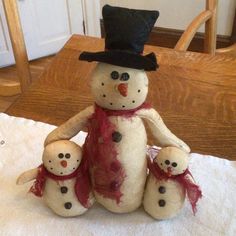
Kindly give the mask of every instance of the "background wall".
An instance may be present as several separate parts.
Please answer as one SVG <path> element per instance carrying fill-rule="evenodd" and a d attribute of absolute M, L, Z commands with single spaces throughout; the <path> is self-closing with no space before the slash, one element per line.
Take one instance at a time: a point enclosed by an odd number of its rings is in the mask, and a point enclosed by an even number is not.
<path fill-rule="evenodd" d="M 156 26 L 167 28 L 170 28 L 184 30 L 194 17 L 198 15 L 205 7 L 205 0 L 134 0 L 100 0 L 101 9 L 104 4 L 110 4 L 110 5 L 127 7 L 139 9 L 156 9 L 160 11 L 160 15 L 157 21 Z M 218 21 L 217 34 L 224 35 L 231 35 L 233 21 L 236 4 L 236 0 L 218 0 Z M 204 28 L 202 26 L 198 32 L 204 32 Z"/>

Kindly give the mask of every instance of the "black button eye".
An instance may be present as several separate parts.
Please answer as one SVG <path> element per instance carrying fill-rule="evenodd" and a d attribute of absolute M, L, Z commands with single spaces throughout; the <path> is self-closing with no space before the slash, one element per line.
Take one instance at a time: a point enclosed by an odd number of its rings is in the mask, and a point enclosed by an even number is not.
<path fill-rule="evenodd" d="M 120 80 L 125 81 L 129 80 L 130 77 L 128 73 L 126 72 L 124 73 L 122 73 L 121 78 Z"/>
<path fill-rule="evenodd" d="M 172 165 L 173 167 L 177 167 L 177 163 L 175 162 L 173 162 Z"/>
<path fill-rule="evenodd" d="M 168 165 L 170 164 L 170 161 L 169 160 L 165 160 L 165 164 Z"/>
<path fill-rule="evenodd" d="M 112 71 L 111 73 L 111 77 L 113 80 L 117 80 L 119 77 L 119 73 L 116 71 Z"/>
<path fill-rule="evenodd" d="M 71 157 L 70 153 L 66 153 L 65 156 L 66 159 L 69 159 Z"/>
<path fill-rule="evenodd" d="M 58 156 L 61 160 L 64 156 L 64 154 L 63 153 L 59 153 Z"/>

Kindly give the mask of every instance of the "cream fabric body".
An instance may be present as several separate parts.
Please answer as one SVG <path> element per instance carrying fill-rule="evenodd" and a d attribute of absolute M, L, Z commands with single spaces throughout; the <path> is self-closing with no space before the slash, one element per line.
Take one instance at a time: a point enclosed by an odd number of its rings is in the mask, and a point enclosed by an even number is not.
<path fill-rule="evenodd" d="M 50 144 L 45 147 L 43 155 L 43 163 L 46 169 L 50 172 L 55 175 L 60 176 L 68 175 L 72 173 L 79 167 L 82 157 L 82 150 L 80 146 L 71 141 L 65 140 L 60 140 Z M 62 165 L 63 161 L 66 165 Z"/>
<path fill-rule="evenodd" d="M 160 145 L 162 147 L 173 146 L 178 147 L 187 152 L 190 152 L 190 149 L 187 144 L 177 137 L 167 128 L 158 112 L 154 109 L 152 108 L 150 109 L 144 109 L 137 111 L 137 115 L 146 120 L 149 126 L 152 133 L 156 139 L 158 146 Z"/>
<path fill-rule="evenodd" d="M 145 119 L 150 126 L 155 138 L 157 139 L 157 143 L 163 146 L 174 146 L 179 147 L 188 152 L 190 151 L 189 147 L 181 140 L 176 137 L 165 125 L 158 113 L 153 109 L 143 109 L 136 112 L 137 116 L 129 119 L 118 117 L 110 117 L 111 122 L 116 126 L 117 130 L 122 135 L 122 139 L 120 143 L 116 143 L 117 150 L 119 154 L 117 158 L 121 162 L 126 173 L 126 177 L 121 187 L 122 197 L 119 205 L 114 201 L 103 197 L 95 193 L 96 200 L 109 210 L 115 212 L 123 213 L 132 211 L 139 207 L 141 203 L 143 194 L 146 177 L 146 156 L 145 158 L 147 140 L 145 128 L 141 119 Z M 111 65 L 103 63 L 98 63 L 93 72 L 91 80 L 91 89 L 95 102 L 100 106 L 107 109 L 116 110 L 128 110 L 136 108 L 145 102 L 148 91 L 148 79 L 145 71 Z M 44 145 L 62 139 L 70 139 L 86 126 L 87 121 L 94 111 L 94 107 L 88 107 L 49 134 Z M 118 88 L 120 84 L 127 85 L 127 93 L 125 97 Z M 129 73 L 129 79 L 124 81 L 122 78 L 123 73 Z M 117 79 L 112 79 L 111 72 L 115 72 L 119 75 Z"/>
<path fill-rule="evenodd" d="M 235 236 L 236 228 L 236 196 L 235 192 L 236 188 L 236 162 L 234 162 L 211 156 L 196 154 L 192 153 L 190 157 L 190 169 L 196 181 L 202 188 L 203 196 L 197 204 L 197 213 L 193 217 L 191 206 L 187 200 L 179 215 L 169 220 L 157 221 L 144 211 L 141 207 L 134 212 L 127 214 L 115 214 L 108 211 L 99 204 L 95 204 L 84 214 L 78 217 L 64 218 L 57 215 L 38 198 L 28 192 L 32 183 L 16 186 L 15 182 L 19 174 L 28 169 L 41 164 L 41 158 L 43 151 L 43 144 L 46 136 L 57 127 L 51 125 L 22 118 L 17 118 L 0 113 L 0 168 L 1 172 L 0 177 L 0 235 L 15 236 L 30 235 L 45 236 L 59 235 L 93 236 L 102 235 L 110 236 L 125 235 L 129 236 L 133 235 L 138 236 L 191 236 L 195 235 L 200 236 Z M 72 139 L 82 147 L 87 133 L 81 132 Z"/>
<path fill-rule="evenodd" d="M 90 106 L 88 107 L 77 114 L 71 118 L 63 124 L 49 133 L 49 134 L 46 138 L 44 144 L 44 146 L 48 145 L 48 144 L 59 140 L 63 140 L 70 139 L 76 135 L 84 128 L 85 128 L 89 117 L 94 113 L 94 107 L 92 106 Z"/>
<path fill-rule="evenodd" d="M 74 178 L 62 181 L 54 180 L 50 178 L 46 178 L 45 186 L 43 190 L 43 198 L 46 204 L 57 214 L 61 216 L 68 217 L 80 215 L 87 211 L 88 209 L 83 207 L 77 198 L 74 190 L 76 181 L 76 176 Z M 44 148 L 42 161 L 45 167 L 49 172 L 57 176 L 62 176 L 72 174 L 79 166 L 81 161 L 82 153 L 81 147 L 74 142 L 66 140 L 59 140 L 49 144 Z M 26 171 L 19 176 L 17 180 L 17 184 L 23 184 L 37 178 L 38 172 L 38 168 L 37 168 Z M 90 193 L 90 198 L 89 200 L 92 206 L 94 200 L 93 193 Z M 70 209 L 65 209 L 65 203 L 73 204 Z M 64 193 L 61 191 L 61 187 L 65 187 L 68 189 Z"/>
<path fill-rule="evenodd" d="M 98 63 L 93 72 L 91 80 L 91 88 L 94 99 L 98 105 L 105 108 L 113 110 L 126 110 L 133 109 L 140 106 L 146 99 L 148 91 L 148 79 L 145 71 L 112 65 L 107 64 L 103 63 Z M 127 85 L 127 96 L 122 96 L 119 92 L 118 85 L 122 83 Z M 119 78 L 115 80 L 111 78 L 111 73 L 114 71 L 118 72 Z M 129 79 L 126 81 L 122 81 L 121 77 L 123 73 L 129 73 Z"/>
<path fill-rule="evenodd" d="M 171 179 L 166 180 L 160 180 L 156 179 L 154 175 L 150 172 L 147 183 L 145 192 L 143 205 L 145 210 L 153 217 L 160 220 L 174 217 L 181 209 L 184 203 L 186 193 L 184 189 L 178 182 Z M 181 174 L 186 171 L 188 167 L 189 159 L 189 154 L 181 149 L 176 147 L 164 147 L 159 151 L 157 155 L 153 161 L 153 165 L 158 165 L 161 170 L 172 175 L 177 175 Z M 160 200 L 164 201 L 164 207 L 159 204 Z M 191 181 L 194 181 L 189 174 L 188 177 Z"/>
<path fill-rule="evenodd" d="M 37 176 L 38 172 L 38 168 L 33 168 L 35 169 L 31 169 L 22 173 L 17 179 L 16 183 L 19 185 L 24 184 L 35 179 Z"/>
<path fill-rule="evenodd" d="M 96 192 L 95 193 L 95 197 L 97 201 L 109 210 L 113 212 L 122 213 L 128 212 L 132 211 L 136 209 L 141 205 L 146 177 L 147 164 L 146 161 L 146 143 L 147 141 L 145 128 L 142 121 L 139 117 L 126 118 L 118 117 L 110 117 L 111 123 L 115 125 L 117 130 L 122 136 L 121 141 L 115 144 L 118 154 L 117 158 L 121 163 L 125 171 L 126 176 L 123 183 L 121 187 L 122 196 L 120 204 L 117 204 L 115 200 L 103 197 Z"/>
<path fill-rule="evenodd" d="M 61 216 L 68 217 L 80 215 L 86 212 L 88 209 L 83 207 L 76 197 L 74 189 L 76 178 L 71 179 L 62 181 L 56 181 L 49 178 L 47 178 L 44 191 L 43 198 L 46 204 L 57 214 Z M 68 188 L 68 189 L 67 193 L 61 193 L 61 189 L 60 188 L 64 186 Z M 70 209 L 66 209 L 64 205 L 64 204 L 68 202 L 72 204 L 72 206 Z M 90 197 L 90 202 L 93 203 L 94 201 L 92 197 Z"/>
<path fill-rule="evenodd" d="M 178 148 L 174 147 L 165 147 L 160 150 L 157 156 L 154 161 L 155 164 L 159 166 L 159 168 L 163 170 L 164 172 L 168 173 L 168 168 L 170 168 L 170 171 L 171 175 L 178 175 L 184 173 L 188 167 L 189 159 L 189 153 L 187 153 Z M 167 165 L 166 163 L 167 160 Z"/>
<path fill-rule="evenodd" d="M 172 180 L 164 181 L 163 180 L 159 181 L 150 173 L 150 175 L 148 178 L 144 196 L 143 204 L 145 211 L 149 214 L 154 218 L 159 220 L 168 219 L 173 217 L 177 215 L 182 208 L 185 200 L 185 192 L 182 186 L 177 182 Z M 164 200 L 165 201 L 165 205 L 163 207 L 159 206 L 159 202 L 160 200 Z M 165 193 L 160 193 L 159 190 L 160 186 L 165 188 Z"/>

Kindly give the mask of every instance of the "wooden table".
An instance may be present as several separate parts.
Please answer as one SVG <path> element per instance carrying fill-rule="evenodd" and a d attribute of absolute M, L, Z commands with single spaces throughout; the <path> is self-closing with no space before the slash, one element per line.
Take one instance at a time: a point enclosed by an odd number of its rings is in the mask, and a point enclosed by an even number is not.
<path fill-rule="evenodd" d="M 175 134 L 189 144 L 193 152 L 216 155 L 222 157 L 236 160 L 236 59 L 224 56 L 212 56 L 205 54 L 190 52 L 178 52 L 171 49 L 149 46 L 145 46 L 145 54 L 152 51 L 156 53 L 160 66 L 159 71 L 148 73 L 150 82 L 148 99 L 159 112 L 167 125 Z M 69 118 L 84 108 L 93 103 L 89 87 L 89 80 L 90 74 L 96 63 L 89 63 L 77 60 L 81 51 L 94 51 L 103 50 L 105 42 L 101 39 L 74 35 L 70 39 L 54 59 L 52 63 L 39 80 L 35 83 L 7 110 L 7 114 L 14 116 L 18 116 L 32 119 L 56 125 L 60 125 Z"/>

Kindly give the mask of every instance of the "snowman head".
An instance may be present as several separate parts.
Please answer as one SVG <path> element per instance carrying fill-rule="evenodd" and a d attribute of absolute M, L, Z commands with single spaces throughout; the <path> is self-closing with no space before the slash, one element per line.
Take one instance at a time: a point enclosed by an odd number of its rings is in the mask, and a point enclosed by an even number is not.
<path fill-rule="evenodd" d="M 156 163 L 162 170 L 170 175 L 178 175 L 184 173 L 188 167 L 189 158 L 189 154 L 180 149 L 176 147 L 164 147 L 166 148 L 162 148 L 155 159 L 154 158 L 154 163 Z"/>
<path fill-rule="evenodd" d="M 75 143 L 71 141 L 65 140 L 61 140 L 52 143 L 46 146 L 43 153 L 43 163 L 46 169 L 50 172 L 55 175 L 60 176 L 68 175 L 74 172 L 79 166 L 81 161 L 82 153 L 80 146 L 79 146 Z"/>
<path fill-rule="evenodd" d="M 148 91 L 148 79 L 146 74 L 144 70 L 132 69 L 133 68 L 122 67 L 104 63 L 98 63 L 92 75 L 91 87 L 94 98 L 96 103 L 101 107 L 113 110 L 127 110 L 136 108 L 143 104 L 146 98 Z"/>

